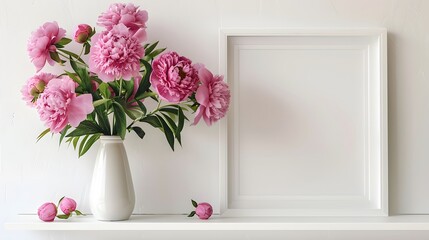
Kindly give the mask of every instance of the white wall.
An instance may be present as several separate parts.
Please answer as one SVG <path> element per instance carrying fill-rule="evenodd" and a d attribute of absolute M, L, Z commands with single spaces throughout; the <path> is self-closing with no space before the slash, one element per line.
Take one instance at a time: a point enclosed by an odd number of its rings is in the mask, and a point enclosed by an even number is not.
<path fill-rule="evenodd" d="M 218 28 L 263 27 L 351 28 L 356 27 L 386 27 L 388 31 L 389 105 L 389 170 L 390 210 L 392 214 L 429 213 L 429 192 L 426 184 L 429 180 L 429 149 L 426 145 L 429 141 L 429 46 L 429 1 L 405 0 L 263 0 L 199 0 L 149 0 L 133 2 L 149 12 L 148 33 L 150 41 L 160 40 L 160 44 L 187 56 L 197 62 L 202 62 L 215 72 L 218 68 Z M 53 0 L 12 1 L 2 0 L 0 10 L 0 127 L 0 225 L 18 213 L 34 213 L 39 205 L 47 201 L 55 201 L 64 195 L 76 198 L 81 210 L 88 213 L 88 190 L 96 150 L 96 146 L 83 158 L 77 159 L 76 153 L 65 145 L 58 147 L 57 137 L 48 137 L 35 144 L 35 138 L 44 128 L 35 111 L 27 107 L 21 99 L 20 88 L 35 71 L 27 56 L 26 43 L 30 33 L 46 21 L 57 21 L 71 37 L 77 24 L 84 23 L 94 25 L 98 15 L 115 1 Z M 184 213 L 191 210 L 189 198 L 213 203 L 215 211 L 219 211 L 218 190 L 218 124 L 211 128 L 201 125 L 184 129 L 183 148 L 172 153 L 161 133 L 149 129 L 143 142 L 130 135 L 126 141 L 137 197 L 136 213 Z M 0 239 L 69 239 L 75 238 L 84 239 L 86 235 L 82 233 L 55 233 L 9 232 L 0 228 Z"/>

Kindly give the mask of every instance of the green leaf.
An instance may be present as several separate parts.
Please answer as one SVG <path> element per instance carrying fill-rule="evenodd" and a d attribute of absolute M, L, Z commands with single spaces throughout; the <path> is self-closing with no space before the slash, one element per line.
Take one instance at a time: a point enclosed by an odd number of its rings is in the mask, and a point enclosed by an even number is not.
<path fill-rule="evenodd" d="M 76 74 L 69 72 L 65 70 L 65 73 L 76 82 L 76 83 L 81 84 L 81 80 L 76 76 Z"/>
<path fill-rule="evenodd" d="M 168 125 L 172 131 L 174 135 L 176 133 L 177 127 L 176 123 L 174 122 L 172 118 L 165 114 L 161 113 L 161 114 L 165 120 L 166 120 Z"/>
<path fill-rule="evenodd" d="M 131 118 L 132 120 L 136 120 L 138 117 L 137 113 L 138 114 L 142 115 L 140 113 L 131 109 L 129 109 L 125 107 L 123 107 L 123 109 L 127 116 Z"/>
<path fill-rule="evenodd" d="M 115 135 L 117 134 L 118 135 L 123 139 L 125 138 L 126 130 L 126 116 L 125 112 L 123 108 L 119 103 L 115 102 L 113 102 L 114 116 L 115 121 L 114 125 L 113 134 Z"/>
<path fill-rule="evenodd" d="M 103 133 L 106 135 L 111 135 L 110 123 L 108 118 L 107 113 L 105 110 L 106 108 L 102 105 L 99 106 L 95 108 L 96 117 L 100 126 L 103 130 Z"/>
<path fill-rule="evenodd" d="M 192 205 L 196 208 L 198 206 L 197 202 L 192 199 L 191 198 Z"/>
<path fill-rule="evenodd" d="M 59 140 L 59 144 L 60 146 L 67 132 L 71 127 L 70 125 L 66 125 L 66 127 L 61 131 L 61 135 Z"/>
<path fill-rule="evenodd" d="M 145 134 L 145 132 L 139 127 L 136 126 L 131 128 L 142 140 L 144 138 Z"/>
<path fill-rule="evenodd" d="M 91 46 L 88 42 L 85 42 L 83 46 L 85 48 L 84 51 L 84 55 L 85 55 L 89 54 Z"/>
<path fill-rule="evenodd" d="M 72 142 L 74 150 L 76 150 L 78 142 L 80 137 L 78 136 L 79 137 L 74 137 L 73 140 L 73 142 Z"/>
<path fill-rule="evenodd" d="M 85 214 L 84 214 L 78 210 L 73 211 L 75 212 L 78 217 L 80 215 L 85 216 Z"/>
<path fill-rule="evenodd" d="M 145 69 L 145 73 L 142 80 L 136 93 L 136 96 L 139 96 L 145 92 L 148 91 L 151 85 L 150 82 L 150 77 L 152 70 L 151 64 L 148 62 L 142 59 L 139 61 L 144 65 Z"/>
<path fill-rule="evenodd" d="M 85 145 L 82 150 L 82 151 L 79 152 L 79 157 L 83 156 L 90 148 L 100 137 L 101 134 L 95 134 L 93 135 L 86 141 Z"/>
<path fill-rule="evenodd" d="M 151 53 L 155 48 L 158 44 L 160 42 L 158 41 L 149 46 L 145 47 L 145 55 L 147 55 Z"/>
<path fill-rule="evenodd" d="M 63 37 L 65 38 L 62 38 L 57 44 L 65 46 L 63 45 L 66 45 L 72 41 L 71 39 L 67 38 Z"/>
<path fill-rule="evenodd" d="M 182 146 L 181 139 L 181 134 L 179 133 L 174 135 L 176 136 L 175 137 L 180 145 Z"/>
<path fill-rule="evenodd" d="M 101 99 L 97 100 L 93 102 L 93 106 L 96 107 L 103 104 L 111 101 L 111 99 Z"/>
<path fill-rule="evenodd" d="M 57 49 L 64 48 L 64 46 L 57 43 L 55 44 L 54 44 Z"/>
<path fill-rule="evenodd" d="M 107 99 L 110 99 L 111 95 L 111 93 L 109 89 L 109 84 L 102 82 L 99 86 L 99 90 L 102 96 Z"/>
<path fill-rule="evenodd" d="M 87 120 L 94 122 L 96 122 L 95 117 L 95 112 L 94 111 L 90 113 L 87 115 Z"/>
<path fill-rule="evenodd" d="M 67 219 L 72 215 L 70 214 L 67 215 L 63 214 L 61 215 L 60 215 L 55 216 L 61 219 Z"/>
<path fill-rule="evenodd" d="M 162 128 L 162 125 L 158 118 L 154 116 L 147 116 L 143 118 L 139 121 L 141 122 L 145 122 L 156 128 Z"/>
<path fill-rule="evenodd" d="M 197 212 L 193 211 L 187 216 L 189 217 L 193 217 L 196 213 Z"/>
<path fill-rule="evenodd" d="M 145 56 L 144 59 L 149 61 L 154 59 L 155 57 L 167 49 L 165 48 L 161 48 L 163 49 L 157 49 L 152 52 L 148 55 Z"/>
<path fill-rule="evenodd" d="M 188 107 L 194 112 L 192 113 L 195 113 L 200 105 L 201 104 L 198 104 L 197 102 L 192 105 Z"/>
<path fill-rule="evenodd" d="M 45 129 L 42 133 L 38 135 L 36 139 L 38 140 L 35 142 L 37 142 L 42 138 L 48 133 L 50 132 L 50 128 L 46 128 L 48 129 Z"/>
<path fill-rule="evenodd" d="M 51 59 L 58 63 L 62 65 L 65 61 L 64 61 L 60 58 L 58 53 L 56 52 L 49 52 Z"/>
<path fill-rule="evenodd" d="M 145 106 L 141 101 L 137 101 L 138 105 L 143 113 L 143 115 L 146 115 L 147 111 L 146 107 Z"/>
<path fill-rule="evenodd" d="M 134 82 L 133 80 L 127 81 L 124 80 L 123 83 L 123 90 L 124 88 L 126 92 L 125 93 L 125 98 L 127 101 L 132 94 L 134 89 Z"/>
<path fill-rule="evenodd" d="M 70 59 L 70 64 L 73 69 L 74 70 L 81 80 L 81 84 L 84 89 L 88 92 L 92 92 L 92 87 L 90 81 L 88 72 L 86 68 L 82 68 L 78 66 L 77 65 L 75 61 L 71 58 Z"/>
<path fill-rule="evenodd" d="M 162 128 L 164 131 L 164 133 L 169 144 L 172 150 L 174 151 L 174 136 L 173 132 L 170 128 L 166 121 L 160 116 L 158 116 L 159 121 L 161 122 Z"/>
<path fill-rule="evenodd" d="M 143 116 L 144 115 L 141 109 L 137 106 L 124 106 L 124 110 L 129 117 L 133 120 L 141 119 Z"/>
<path fill-rule="evenodd" d="M 185 116 L 183 111 L 182 108 L 179 107 L 178 110 L 178 125 L 176 131 L 176 135 L 181 133 L 181 130 L 182 132 L 184 126 Z"/>
<path fill-rule="evenodd" d="M 178 116 L 179 112 L 176 108 L 163 107 L 158 110 L 161 112 L 169 113 L 175 116 Z"/>
<path fill-rule="evenodd" d="M 103 129 L 96 123 L 88 120 L 84 120 L 79 124 L 77 128 L 67 135 L 66 137 L 73 137 L 87 135 L 99 133 L 103 133 Z"/>
<path fill-rule="evenodd" d="M 171 113 L 175 115 L 179 114 L 178 113 L 178 110 L 174 108 L 163 107 L 159 109 L 159 111 L 164 112 Z"/>
<path fill-rule="evenodd" d="M 79 148 L 78 153 L 79 158 L 82 154 L 81 153 L 84 147 L 84 146 L 90 135 L 85 135 L 85 136 L 80 143 L 80 144 Z"/>
<path fill-rule="evenodd" d="M 152 97 L 158 95 L 154 92 L 151 92 L 148 91 L 144 92 L 140 94 L 135 96 L 135 100 L 140 100 L 144 99 L 148 97 Z"/>
<path fill-rule="evenodd" d="M 56 206 L 59 206 L 61 202 L 65 197 L 64 195 L 63 198 L 62 196 L 58 202 L 58 205 Z"/>
<path fill-rule="evenodd" d="M 179 109 L 180 109 L 184 119 L 189 121 L 187 117 L 184 115 L 182 107 L 178 105 L 165 105 L 159 109 L 159 111 L 169 113 L 169 115 L 173 115 L 178 116 L 180 113 L 179 114 Z"/>
<path fill-rule="evenodd" d="M 178 115 L 178 121 L 177 128 L 175 134 L 176 138 L 180 145 L 182 145 L 181 140 L 181 131 L 183 130 L 185 118 L 186 118 L 184 114 L 182 109 L 179 106 L 178 110 L 179 114 Z"/>
<path fill-rule="evenodd" d="M 113 82 L 108 82 L 108 84 L 111 88 L 117 97 L 118 95 L 119 97 L 119 92 L 120 88 L 118 82 L 119 81 L 111 81 Z"/>
<path fill-rule="evenodd" d="M 71 137 L 69 138 L 67 138 L 66 143 L 70 143 L 69 144 L 72 142 L 73 138 Z"/>
<path fill-rule="evenodd" d="M 89 36 L 90 39 L 94 34 L 95 36 L 96 31 L 95 27 L 94 26 L 90 35 Z"/>
<path fill-rule="evenodd" d="M 84 63 L 83 59 L 80 58 L 79 55 L 76 54 L 72 52 L 68 51 L 64 49 L 58 49 L 58 51 L 60 51 L 66 54 L 71 56 L 83 64 L 85 64 L 85 61 Z M 70 58 L 70 60 L 74 60 L 72 59 Z"/>

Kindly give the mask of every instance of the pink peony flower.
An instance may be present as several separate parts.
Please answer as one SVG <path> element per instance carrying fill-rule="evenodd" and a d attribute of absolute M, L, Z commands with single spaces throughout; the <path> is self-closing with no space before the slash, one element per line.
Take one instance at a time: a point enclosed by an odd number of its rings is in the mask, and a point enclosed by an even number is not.
<path fill-rule="evenodd" d="M 41 118 L 53 133 L 58 133 L 63 130 L 66 125 L 69 124 L 73 127 L 77 127 L 81 121 L 86 119 L 87 114 L 91 113 L 94 109 L 92 102 L 92 98 L 91 94 L 84 94 L 77 96 L 75 92 L 76 83 L 70 77 L 65 77 L 61 78 L 56 78 L 51 80 L 46 87 L 43 93 L 39 97 L 36 107 Z"/>
<path fill-rule="evenodd" d="M 28 79 L 26 85 L 22 86 L 21 92 L 23 96 L 23 100 L 25 100 L 29 106 L 35 106 L 35 103 L 40 94 L 44 91 L 45 87 L 51 79 L 55 78 L 56 76 L 52 74 L 48 73 L 40 73 Z"/>
<path fill-rule="evenodd" d="M 57 209 L 55 204 L 53 203 L 46 203 L 44 204 L 38 208 L 38 215 L 41 220 L 46 222 L 50 222 L 54 221 L 55 218 L 57 213 Z"/>
<path fill-rule="evenodd" d="M 109 6 L 109 10 L 101 14 L 98 19 L 98 25 L 103 26 L 108 30 L 112 30 L 115 25 L 117 25 L 121 23 L 125 25 L 133 33 L 137 32 L 138 30 L 142 29 L 146 38 L 146 33 L 144 29 L 147 28 L 145 24 L 148 19 L 148 15 L 147 11 L 143 10 L 139 10 L 138 7 L 130 3 L 126 4 L 120 3 L 116 3 Z"/>
<path fill-rule="evenodd" d="M 196 208 L 195 213 L 200 219 L 205 220 L 209 218 L 212 215 L 213 211 L 212 207 L 209 203 L 203 202 L 204 203 L 199 203 L 197 207 Z"/>
<path fill-rule="evenodd" d="M 187 57 L 180 56 L 175 52 L 169 52 L 163 54 L 152 63 L 153 71 L 150 78 L 150 81 L 158 93 L 161 99 L 165 100 L 172 103 L 177 103 L 183 101 L 193 93 L 197 89 L 199 80 L 197 70 L 192 65 L 192 61 L 186 58 Z"/>
<path fill-rule="evenodd" d="M 225 116 L 227 111 L 228 111 L 230 99 L 230 91 L 227 84 L 223 80 L 223 76 L 214 75 L 204 67 L 200 67 L 199 70 L 199 77 L 202 83 L 198 89 L 196 93 L 196 100 L 200 105 L 196 113 L 196 116 L 194 121 L 194 125 L 198 123 L 202 116 L 208 126 L 217 121 Z"/>
<path fill-rule="evenodd" d="M 141 43 L 143 40 L 143 36 L 141 30 L 134 33 L 130 32 L 124 24 L 120 23 L 119 25 L 114 26 L 111 31 L 105 31 L 99 34 L 95 34 L 92 38 L 93 45 L 91 48 L 89 65 L 90 71 L 98 74 L 99 78 L 105 82 L 113 81 L 122 78 L 126 80 L 139 76 L 140 64 L 140 60 L 144 55 L 144 49 Z"/>
<path fill-rule="evenodd" d="M 61 201 L 59 205 L 61 210 L 65 215 L 69 215 L 72 212 L 76 210 L 76 206 L 77 206 L 76 202 L 72 199 L 70 198 L 64 197 Z"/>
<path fill-rule="evenodd" d="M 50 57 L 50 52 L 56 52 L 55 44 L 59 42 L 65 35 L 66 31 L 58 26 L 57 22 L 48 22 L 32 33 L 27 45 L 27 50 L 31 59 L 31 60 L 36 67 L 38 72 L 42 69 L 47 61 L 50 65 L 54 65 L 55 61 Z"/>
<path fill-rule="evenodd" d="M 86 24 L 80 24 L 79 26 L 78 24 L 78 29 L 76 30 L 74 38 L 77 43 L 84 43 L 89 40 L 88 39 L 92 32 L 92 27 Z"/>

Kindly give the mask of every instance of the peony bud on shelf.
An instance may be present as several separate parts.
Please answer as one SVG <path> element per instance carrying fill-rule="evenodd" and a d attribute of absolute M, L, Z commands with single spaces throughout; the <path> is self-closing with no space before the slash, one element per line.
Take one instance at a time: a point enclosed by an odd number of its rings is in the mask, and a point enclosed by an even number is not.
<path fill-rule="evenodd" d="M 209 218 L 212 215 L 213 211 L 212 206 L 208 203 L 202 202 L 204 203 L 199 203 L 195 211 L 197 216 L 201 219 L 205 220 Z"/>
<path fill-rule="evenodd" d="M 46 222 L 50 222 L 54 221 L 55 218 L 57 213 L 57 208 L 55 204 L 53 203 L 46 203 L 39 207 L 38 211 L 38 215 L 41 220 Z"/>
<path fill-rule="evenodd" d="M 59 206 L 61 210 L 65 215 L 69 215 L 72 212 L 76 210 L 76 208 L 77 204 L 76 204 L 75 200 L 74 200 L 70 198 L 64 197 L 60 202 Z"/>
<path fill-rule="evenodd" d="M 207 220 L 213 214 L 213 210 L 212 206 L 208 203 L 204 202 L 200 203 L 197 204 L 194 200 L 191 200 L 191 201 L 193 205 L 196 209 L 189 214 L 188 217 L 192 217 L 195 215 L 197 215 L 200 219 L 205 220 Z"/>

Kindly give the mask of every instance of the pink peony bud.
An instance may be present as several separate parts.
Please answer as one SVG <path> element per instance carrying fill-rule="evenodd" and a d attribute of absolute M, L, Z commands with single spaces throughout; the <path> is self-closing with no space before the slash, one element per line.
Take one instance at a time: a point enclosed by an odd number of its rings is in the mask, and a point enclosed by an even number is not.
<path fill-rule="evenodd" d="M 54 221 L 55 218 L 57 213 L 57 208 L 55 204 L 53 203 L 46 203 L 39 207 L 38 211 L 38 215 L 41 220 L 46 222 L 50 222 Z"/>
<path fill-rule="evenodd" d="M 79 27 L 78 28 L 75 33 L 75 37 L 74 38 L 76 42 L 80 43 L 84 43 L 88 40 L 92 33 L 92 27 L 86 24 L 81 24 L 77 26 Z"/>
<path fill-rule="evenodd" d="M 200 219 L 204 220 L 209 219 L 213 212 L 212 206 L 208 203 L 204 202 L 203 203 L 199 203 L 195 210 L 196 214 Z"/>
<path fill-rule="evenodd" d="M 213 210 L 212 206 L 208 203 L 204 202 L 199 204 L 195 201 L 191 199 L 192 204 L 196 209 L 189 214 L 188 217 L 192 217 L 195 215 L 197 215 L 200 219 L 205 220 L 207 220 L 213 214 Z"/>
<path fill-rule="evenodd" d="M 77 205 L 75 201 L 74 200 L 70 198 L 64 197 L 61 201 L 59 205 L 62 212 L 66 215 L 68 215 L 72 212 L 76 210 L 76 205 Z"/>

